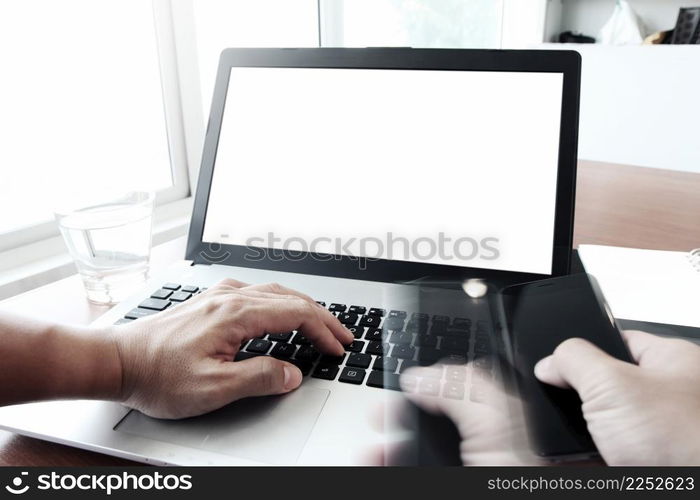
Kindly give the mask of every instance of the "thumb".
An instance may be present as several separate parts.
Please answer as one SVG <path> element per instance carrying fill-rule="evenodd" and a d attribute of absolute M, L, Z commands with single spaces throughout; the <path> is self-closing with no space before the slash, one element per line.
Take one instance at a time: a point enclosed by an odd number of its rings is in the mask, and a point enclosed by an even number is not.
<path fill-rule="evenodd" d="M 242 361 L 226 363 L 228 385 L 227 390 L 230 401 L 234 401 L 246 397 L 283 394 L 295 389 L 301 384 L 302 378 L 301 372 L 295 365 L 267 356 L 260 356 Z"/>
<path fill-rule="evenodd" d="M 534 370 L 535 376 L 542 382 L 562 388 L 572 388 L 576 390 L 583 400 L 590 389 L 603 380 L 609 378 L 610 372 L 625 363 L 610 356 L 591 343 L 581 338 L 571 338 L 561 343 L 550 356 L 545 357 L 536 364 Z"/>

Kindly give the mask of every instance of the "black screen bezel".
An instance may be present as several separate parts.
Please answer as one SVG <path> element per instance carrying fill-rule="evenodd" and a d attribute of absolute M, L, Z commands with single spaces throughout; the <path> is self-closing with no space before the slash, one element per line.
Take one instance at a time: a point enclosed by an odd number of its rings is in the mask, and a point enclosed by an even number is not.
<path fill-rule="evenodd" d="M 563 73 L 562 111 L 551 275 L 491 270 L 458 266 L 385 260 L 368 260 L 360 267 L 356 258 L 345 256 L 323 256 L 323 261 L 314 255 L 276 250 L 275 256 L 266 249 L 259 249 L 264 255 L 263 259 L 251 260 L 244 258 L 249 251 L 247 246 L 215 244 L 217 257 L 213 262 L 225 265 L 383 282 L 406 282 L 428 277 L 453 281 L 471 278 L 489 279 L 499 283 L 514 283 L 569 274 L 573 234 L 580 91 L 581 57 L 575 51 L 515 51 L 493 50 L 383 48 L 376 49 L 311 48 L 307 49 L 226 49 L 221 54 L 204 145 L 202 159 L 188 239 L 186 258 L 196 264 L 211 264 L 212 243 L 202 241 L 204 227 L 231 67 L 327 68 L 523 72 Z"/>

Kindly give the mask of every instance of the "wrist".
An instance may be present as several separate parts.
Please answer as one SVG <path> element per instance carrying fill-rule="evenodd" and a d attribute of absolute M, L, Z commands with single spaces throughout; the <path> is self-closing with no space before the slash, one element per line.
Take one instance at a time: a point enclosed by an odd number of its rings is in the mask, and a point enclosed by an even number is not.
<path fill-rule="evenodd" d="M 97 385 L 103 399 L 122 402 L 123 398 L 123 365 L 122 354 L 117 341 L 117 332 L 115 327 L 111 326 L 91 332 L 99 344 L 97 348 L 102 355 L 105 362 L 105 372 L 103 377 L 99 377 L 97 381 Z"/>
<path fill-rule="evenodd" d="M 114 338 L 113 328 L 67 328 L 60 326 L 52 326 L 47 330 L 48 345 L 54 348 L 54 362 L 62 374 L 55 377 L 55 386 L 52 392 L 56 397 L 71 398 L 121 400 L 122 372 L 120 354 Z"/>

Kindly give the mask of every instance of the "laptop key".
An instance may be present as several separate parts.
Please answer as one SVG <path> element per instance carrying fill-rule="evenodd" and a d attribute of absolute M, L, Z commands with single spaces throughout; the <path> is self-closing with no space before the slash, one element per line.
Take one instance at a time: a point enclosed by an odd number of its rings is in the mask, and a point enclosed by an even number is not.
<path fill-rule="evenodd" d="M 365 340 L 372 341 L 381 342 L 383 339 L 383 330 L 381 329 L 373 328 L 369 328 L 364 336 Z"/>
<path fill-rule="evenodd" d="M 422 334 L 416 336 L 415 345 L 421 347 L 435 348 L 437 345 L 438 337 L 431 335 Z"/>
<path fill-rule="evenodd" d="M 384 323 L 383 328 L 387 330 L 403 330 L 405 323 L 404 319 L 399 317 L 388 317 Z"/>
<path fill-rule="evenodd" d="M 151 294 L 151 298 L 160 299 L 167 299 L 173 294 L 173 290 L 164 289 L 160 289 L 158 290 L 157 290 Z"/>
<path fill-rule="evenodd" d="M 448 330 L 448 324 L 443 322 L 433 322 L 429 330 L 430 335 L 434 336 L 438 335 L 443 335 L 447 334 Z"/>
<path fill-rule="evenodd" d="M 410 344 L 413 338 L 413 334 L 401 331 L 394 331 L 391 335 L 388 342 L 395 344 Z"/>
<path fill-rule="evenodd" d="M 415 353 L 415 348 L 409 345 L 400 345 L 398 344 L 393 347 L 391 354 L 394 357 L 402 359 L 412 359 Z"/>
<path fill-rule="evenodd" d="M 180 289 L 180 285 L 175 283 L 172 283 L 168 282 L 170 283 L 165 283 L 161 288 L 172 290 L 178 290 Z"/>
<path fill-rule="evenodd" d="M 467 318 L 455 318 L 453 321 L 452 326 L 455 327 L 459 327 L 466 328 L 467 330 L 471 328 L 471 320 Z"/>
<path fill-rule="evenodd" d="M 448 352 L 445 356 L 442 357 L 441 362 L 445 364 L 454 365 L 466 365 L 467 361 L 466 354 L 452 352 Z"/>
<path fill-rule="evenodd" d="M 341 355 L 343 356 L 336 356 L 324 355 L 321 357 L 320 364 L 323 365 L 333 365 L 338 366 L 342 364 L 345 358 L 345 354 Z"/>
<path fill-rule="evenodd" d="M 358 353 L 362 351 L 366 344 L 366 342 L 358 340 L 354 340 L 351 344 L 344 346 L 346 351 L 352 352 L 354 353 Z"/>
<path fill-rule="evenodd" d="M 462 353 L 468 351 L 468 338 L 463 336 L 446 336 L 441 338 L 440 349 L 447 351 L 454 351 Z"/>
<path fill-rule="evenodd" d="M 183 302 L 191 298 L 192 297 L 192 293 L 182 292 L 183 291 L 178 291 L 171 294 L 170 299 L 172 302 Z"/>
<path fill-rule="evenodd" d="M 381 322 L 381 317 L 374 315 L 365 315 L 361 317 L 359 324 L 360 326 L 364 326 L 371 327 L 375 328 L 379 326 Z"/>
<path fill-rule="evenodd" d="M 303 345 L 299 347 L 299 348 L 296 354 L 296 359 L 302 361 L 310 362 L 314 362 L 320 355 L 320 353 L 317 349 L 312 346 L 308 345 Z"/>
<path fill-rule="evenodd" d="M 417 361 L 409 360 L 403 360 L 401 366 L 399 370 L 400 373 L 403 373 L 410 368 L 418 366 L 420 366 L 418 362 Z"/>
<path fill-rule="evenodd" d="M 139 308 L 143 308 L 155 310 L 160 311 L 164 310 L 172 304 L 166 300 L 156 299 L 149 298 L 143 301 L 139 304 Z"/>
<path fill-rule="evenodd" d="M 399 358 L 380 356 L 376 358 L 372 368 L 375 370 L 391 372 L 395 372 L 398 366 Z"/>
<path fill-rule="evenodd" d="M 288 342 L 292 335 L 292 332 L 284 332 L 286 333 L 269 334 L 267 339 L 279 342 Z"/>
<path fill-rule="evenodd" d="M 183 288 L 180 290 L 187 293 L 195 293 L 200 289 L 196 286 L 189 285 L 181 287 Z"/>
<path fill-rule="evenodd" d="M 125 318 L 133 320 L 154 314 L 156 314 L 158 311 L 150 309 L 135 308 L 125 314 Z"/>
<path fill-rule="evenodd" d="M 348 312 L 360 315 L 364 315 L 366 312 L 366 307 L 363 306 L 351 305 Z"/>
<path fill-rule="evenodd" d="M 407 313 L 405 311 L 395 310 L 391 310 L 388 315 L 388 318 L 397 318 L 404 319 L 407 317 Z"/>
<path fill-rule="evenodd" d="M 475 354 L 480 355 L 485 355 L 490 353 L 491 349 L 490 342 L 482 341 L 477 340 L 475 344 L 474 350 Z"/>
<path fill-rule="evenodd" d="M 371 316 L 377 316 L 381 317 L 385 315 L 385 310 L 380 308 L 370 308 L 367 314 Z"/>
<path fill-rule="evenodd" d="M 341 313 L 346 311 L 347 307 L 345 304 L 332 303 L 328 308 L 329 311 L 334 312 L 341 312 Z"/>
<path fill-rule="evenodd" d="M 461 325 L 457 326 L 450 326 L 445 329 L 445 334 L 450 335 L 455 335 L 459 336 L 468 337 L 470 333 L 470 329 Z"/>
<path fill-rule="evenodd" d="M 419 349 L 418 356 L 418 360 L 421 365 L 425 366 L 430 365 L 435 363 L 439 360 L 441 356 L 441 352 L 436 349 L 428 347 L 424 347 Z"/>
<path fill-rule="evenodd" d="M 339 381 L 342 382 L 354 384 L 362 384 L 366 373 L 364 369 L 349 367 L 345 367 L 342 372 L 339 378 Z"/>
<path fill-rule="evenodd" d="M 371 341 L 368 345 L 365 351 L 367 354 L 371 354 L 381 356 L 384 352 L 389 350 L 389 344 L 382 344 L 381 342 Z"/>
<path fill-rule="evenodd" d="M 296 346 L 292 344 L 282 343 L 277 343 L 273 348 L 269 355 L 279 359 L 288 359 L 292 357 L 296 349 Z"/>
<path fill-rule="evenodd" d="M 428 322 L 414 319 L 411 319 L 407 324 L 405 328 L 407 332 L 420 334 L 424 334 L 428 332 Z"/>
<path fill-rule="evenodd" d="M 353 335 L 356 339 L 361 339 L 366 329 L 365 327 L 359 326 L 352 326 L 348 327 L 348 329 Z"/>
<path fill-rule="evenodd" d="M 326 303 L 322 301 L 316 301 L 317 303 L 318 304 L 323 307 L 326 307 Z"/>
<path fill-rule="evenodd" d="M 449 324 L 450 320 L 451 319 L 447 316 L 443 315 L 433 315 L 432 318 L 432 322 L 435 323 L 444 323 Z"/>
<path fill-rule="evenodd" d="M 252 340 L 247 347 L 247 351 L 250 352 L 263 354 L 268 352 L 272 344 L 269 340 L 261 339 L 257 338 Z"/>
<path fill-rule="evenodd" d="M 125 318 L 121 318 L 114 323 L 112 324 L 116 326 L 129 323 L 135 320 L 131 319 Z"/>
<path fill-rule="evenodd" d="M 311 376 L 317 378 L 328 380 L 334 380 L 339 371 L 338 366 L 330 365 L 318 365 Z"/>
<path fill-rule="evenodd" d="M 465 392 L 465 388 L 464 384 L 452 382 L 449 382 L 444 385 L 442 394 L 444 398 L 456 399 L 460 400 L 464 398 Z"/>
<path fill-rule="evenodd" d="M 445 376 L 446 380 L 450 382 L 466 382 L 466 371 L 465 367 L 461 366 L 447 366 Z"/>
<path fill-rule="evenodd" d="M 431 379 L 427 378 L 422 380 L 419 384 L 419 392 L 424 395 L 435 396 L 439 395 L 440 389 L 440 381 L 435 379 Z"/>
<path fill-rule="evenodd" d="M 292 343 L 300 345 L 310 345 L 311 343 L 309 340 L 300 333 L 297 333 L 292 340 Z"/>
<path fill-rule="evenodd" d="M 242 361 L 256 357 L 261 355 L 261 354 L 242 351 L 239 351 L 234 358 L 234 361 Z"/>
<path fill-rule="evenodd" d="M 385 388 L 393 390 L 400 390 L 399 375 L 387 372 L 372 370 L 370 373 L 366 383 L 367 386 L 379 388 Z"/>
<path fill-rule="evenodd" d="M 311 371 L 312 365 L 313 364 L 309 362 L 296 359 L 295 359 L 290 360 L 288 359 L 284 361 L 286 361 L 297 366 L 301 372 L 303 376 L 304 376 L 308 375 Z"/>
<path fill-rule="evenodd" d="M 359 368 L 368 368 L 371 363 L 372 358 L 370 355 L 362 353 L 351 353 L 348 358 L 346 365 L 347 366 Z"/>
<path fill-rule="evenodd" d="M 338 319 L 342 324 L 350 326 L 354 326 L 356 324 L 358 317 L 358 315 L 353 313 L 339 313 L 338 315 Z"/>

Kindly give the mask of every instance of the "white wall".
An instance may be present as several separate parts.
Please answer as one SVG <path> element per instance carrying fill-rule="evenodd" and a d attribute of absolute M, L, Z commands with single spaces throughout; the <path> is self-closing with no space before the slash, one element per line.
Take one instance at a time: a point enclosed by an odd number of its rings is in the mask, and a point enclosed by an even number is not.
<path fill-rule="evenodd" d="M 551 44 L 544 47 L 578 50 L 582 55 L 583 65 L 579 157 L 584 159 L 687 171 L 700 172 L 700 93 L 700 46 L 642 46 L 560 45 Z"/>

